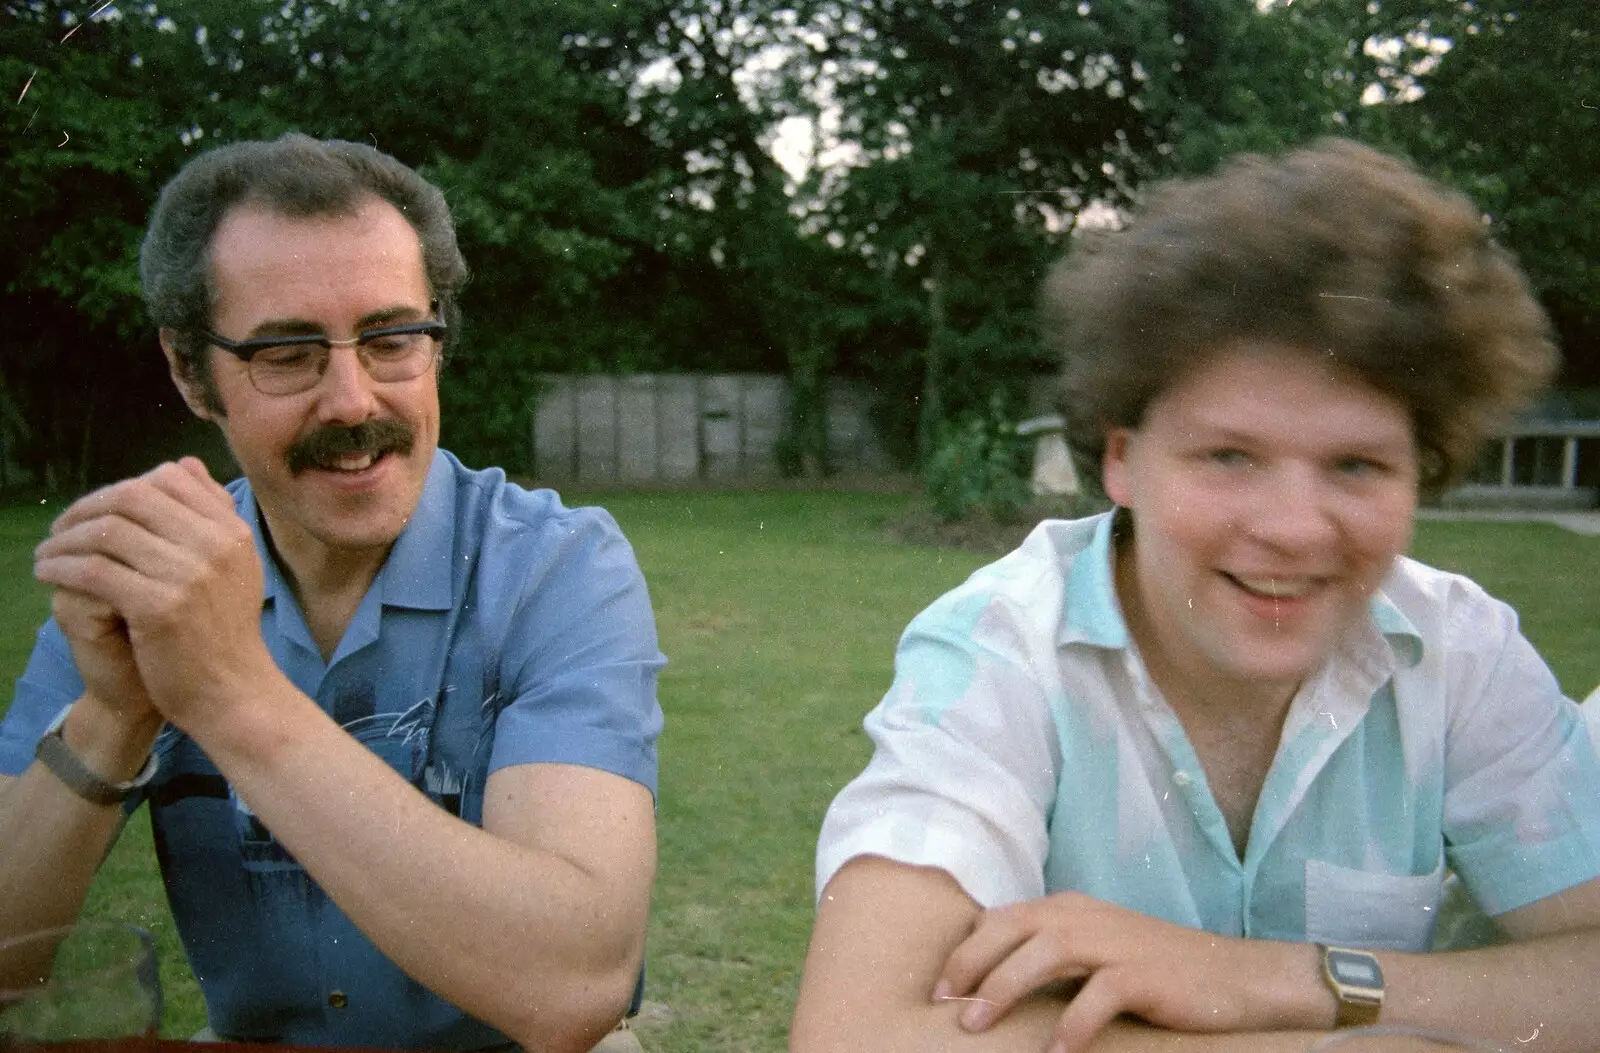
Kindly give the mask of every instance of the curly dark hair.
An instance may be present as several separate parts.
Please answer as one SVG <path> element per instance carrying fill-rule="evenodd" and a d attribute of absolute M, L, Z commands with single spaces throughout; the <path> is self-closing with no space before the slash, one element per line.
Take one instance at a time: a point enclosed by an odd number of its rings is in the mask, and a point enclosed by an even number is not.
<path fill-rule="evenodd" d="M 1272 343 L 1336 362 L 1409 409 L 1421 460 L 1421 489 L 1434 494 L 1460 480 L 1483 441 L 1547 383 L 1560 362 L 1547 319 L 1509 253 L 1491 240 L 1483 217 L 1466 199 L 1399 161 L 1348 140 L 1325 140 L 1275 160 L 1244 154 L 1212 177 L 1161 185 L 1126 232 L 1101 235 L 1074 250 L 1048 277 L 1041 300 L 1043 335 L 1065 358 L 1059 394 L 1070 446 L 1081 475 L 1099 487 L 1108 428 L 1137 427 L 1151 402 L 1209 356 L 1236 341 Z"/>
<path fill-rule="evenodd" d="M 223 411 L 210 369 L 203 331 L 210 327 L 215 298 L 209 253 L 216 230 L 227 211 L 241 204 L 257 204 L 288 217 L 350 215 L 365 200 L 377 196 L 397 208 L 419 235 L 426 279 L 452 334 L 458 330 L 460 320 L 456 297 L 470 274 L 458 247 L 449 208 L 441 191 L 403 163 L 368 145 L 340 140 L 322 140 L 292 132 L 272 141 L 242 141 L 206 151 L 187 163 L 160 193 L 140 250 L 140 273 L 146 305 L 157 327 L 174 330 L 178 373 L 215 414 Z"/>

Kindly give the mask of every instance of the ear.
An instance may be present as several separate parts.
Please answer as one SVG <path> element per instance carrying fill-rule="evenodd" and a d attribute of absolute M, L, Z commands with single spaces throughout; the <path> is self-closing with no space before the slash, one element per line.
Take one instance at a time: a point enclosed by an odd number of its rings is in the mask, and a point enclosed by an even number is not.
<path fill-rule="evenodd" d="M 1132 496 L 1132 487 L 1130 459 L 1136 438 L 1131 428 L 1112 428 L 1107 433 L 1107 439 L 1101 467 L 1102 484 L 1106 494 L 1116 505 L 1130 507 Z"/>
<path fill-rule="evenodd" d="M 177 330 L 162 327 L 159 331 L 159 340 L 169 367 L 169 374 L 176 388 L 193 414 L 203 420 L 214 421 L 216 415 L 211 409 L 201 387 L 201 382 L 197 379 L 186 375 L 181 365 L 181 359 L 176 348 Z"/>

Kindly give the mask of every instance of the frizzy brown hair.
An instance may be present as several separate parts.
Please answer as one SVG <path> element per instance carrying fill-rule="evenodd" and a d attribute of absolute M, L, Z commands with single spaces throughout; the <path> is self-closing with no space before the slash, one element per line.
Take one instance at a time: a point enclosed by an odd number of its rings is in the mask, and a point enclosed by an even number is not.
<path fill-rule="evenodd" d="M 1263 342 L 1303 351 L 1352 372 L 1409 409 L 1421 458 L 1423 493 L 1435 493 L 1460 480 L 1481 444 L 1550 379 L 1559 362 L 1547 319 L 1510 255 L 1490 238 L 1484 220 L 1464 196 L 1438 185 L 1407 165 L 1349 140 L 1325 140 L 1276 160 L 1244 154 L 1212 177 L 1161 185 L 1126 232 L 1102 235 L 1077 247 L 1048 277 L 1041 300 L 1043 336 L 1065 359 L 1059 395 L 1079 473 L 1099 486 L 1107 429 L 1138 426 L 1150 402 L 1209 356 L 1237 341 Z"/>

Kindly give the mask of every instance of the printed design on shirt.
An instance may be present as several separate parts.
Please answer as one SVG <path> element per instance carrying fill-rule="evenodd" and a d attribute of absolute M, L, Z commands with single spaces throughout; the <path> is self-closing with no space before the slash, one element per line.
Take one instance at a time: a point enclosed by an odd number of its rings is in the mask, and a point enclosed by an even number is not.
<path fill-rule="evenodd" d="M 455 814 L 459 808 L 459 789 L 465 775 L 450 772 L 447 767 L 430 765 L 431 743 L 434 725 L 440 707 L 433 698 L 425 698 L 399 713 L 374 713 L 374 699 L 369 691 L 358 691 L 334 699 L 332 713 L 349 717 L 340 728 L 390 765 L 401 776 Z M 298 864 L 235 790 L 229 793 L 234 806 L 243 859 L 253 870 L 298 869 Z"/>
<path fill-rule="evenodd" d="M 492 747 L 495 722 L 506 701 L 498 690 L 487 691 L 475 711 L 477 719 L 471 740 L 457 744 L 455 753 L 436 741 L 438 719 L 445 708 L 440 699 L 425 697 L 400 712 L 374 713 L 371 696 L 363 692 L 334 701 L 333 712 L 354 716 L 340 726 L 450 814 L 461 817 L 470 799 L 474 816 L 481 807 L 482 778 Z M 232 805 L 245 863 L 257 872 L 298 868 L 298 864 L 254 813 L 248 803 L 229 787 L 227 795 Z M 470 744 L 471 753 L 461 753 L 461 747 Z M 454 685 L 446 685 L 444 693 L 454 691 Z"/>
<path fill-rule="evenodd" d="M 399 738 L 402 745 L 408 745 L 419 739 L 425 740 L 431 729 L 438 707 L 431 698 L 424 698 L 408 709 L 394 717 L 386 733 L 387 738 Z M 451 688 L 447 686 L 447 693 Z"/>
<path fill-rule="evenodd" d="M 486 771 L 489 751 L 492 744 L 493 719 L 499 707 L 496 693 L 489 693 L 479 707 L 479 729 L 472 754 L 467 758 L 465 767 L 436 751 L 430 752 L 427 765 L 424 769 L 421 788 L 452 815 L 463 818 L 463 802 L 472 797 L 474 790 L 481 792 L 481 787 L 477 786 L 476 773 Z"/>

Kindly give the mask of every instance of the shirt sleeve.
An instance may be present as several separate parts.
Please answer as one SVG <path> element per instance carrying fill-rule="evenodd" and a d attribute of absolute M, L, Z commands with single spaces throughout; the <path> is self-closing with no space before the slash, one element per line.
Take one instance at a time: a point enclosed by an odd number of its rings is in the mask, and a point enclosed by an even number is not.
<path fill-rule="evenodd" d="M 866 769 L 839 793 L 824 819 L 815 863 L 818 897 L 834 874 L 850 860 L 864 854 L 947 871 L 980 906 L 991 907 L 1042 897 L 1048 840 L 1047 821 L 1061 758 L 1040 669 L 1028 660 L 1023 629 L 1009 601 L 969 586 L 944 597 L 913 621 L 899 642 L 893 686 L 864 722 L 876 749 Z"/>
<path fill-rule="evenodd" d="M 1526 905 L 1600 875 L 1600 765 L 1577 705 L 1564 698 L 1551 671 L 1519 630 L 1514 610 L 1472 588 L 1451 613 L 1448 686 L 1459 703 L 1451 707 L 1446 752 L 1444 824 L 1449 862 L 1487 914 L 1496 915 Z"/>
<path fill-rule="evenodd" d="M 501 659 L 501 687 L 511 695 L 497 720 L 489 770 L 525 763 L 566 763 L 602 769 L 639 782 L 656 793 L 658 778 L 656 743 L 664 721 L 657 697 L 657 676 L 666 659 L 660 652 L 648 589 L 632 549 L 610 516 L 597 508 L 566 512 L 558 528 L 547 532 L 540 564 L 514 614 Z"/>
<path fill-rule="evenodd" d="M 18 776 L 32 763 L 37 742 L 51 722 L 83 692 L 83 685 L 64 635 L 52 618 L 38 631 L 34 648 L 22 676 L 17 683 L 11 704 L 0 724 L 0 775 Z"/>

